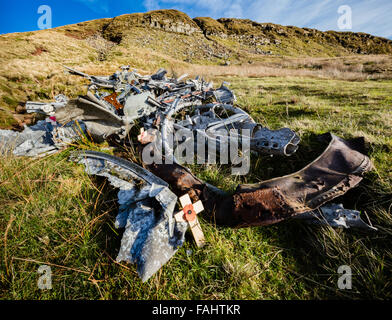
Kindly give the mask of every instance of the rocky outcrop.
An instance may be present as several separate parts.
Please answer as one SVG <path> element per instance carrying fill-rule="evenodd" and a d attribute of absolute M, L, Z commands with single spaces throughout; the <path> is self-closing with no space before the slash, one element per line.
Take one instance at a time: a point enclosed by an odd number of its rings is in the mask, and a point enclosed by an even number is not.
<path fill-rule="evenodd" d="M 323 50 L 329 54 L 345 54 L 349 53 L 362 54 L 392 54 L 392 40 L 361 33 L 328 31 L 324 32 L 313 29 L 279 25 L 271 23 L 260 23 L 245 19 L 221 18 L 217 20 L 207 17 L 199 17 L 192 19 L 184 13 L 176 10 L 158 10 L 145 13 L 138 13 L 120 16 L 113 19 L 102 28 L 102 36 L 109 41 L 120 43 L 124 35 L 131 33 L 132 28 L 137 27 L 151 28 L 173 33 L 189 35 L 203 35 L 209 40 L 213 40 L 212 37 L 238 42 L 245 50 L 259 54 L 264 54 L 277 51 L 281 48 L 287 48 L 292 51 L 312 55 L 314 51 Z M 280 54 L 284 54 L 285 49 L 281 49 Z"/>
<path fill-rule="evenodd" d="M 200 33 L 202 32 L 196 23 L 187 16 L 183 19 L 179 19 L 178 15 L 170 15 L 168 16 L 151 13 L 144 16 L 142 21 L 142 25 L 163 30 L 166 31 L 186 34 L 190 35 L 194 33 Z"/>
<path fill-rule="evenodd" d="M 114 18 L 102 29 L 103 36 L 109 40 L 122 38 L 125 33 L 129 32 L 129 29 L 135 27 L 145 27 L 163 30 L 164 31 L 190 35 L 196 33 L 202 34 L 202 32 L 198 25 L 186 14 L 176 10 L 158 10 L 145 13 L 139 13 L 124 15 Z"/>

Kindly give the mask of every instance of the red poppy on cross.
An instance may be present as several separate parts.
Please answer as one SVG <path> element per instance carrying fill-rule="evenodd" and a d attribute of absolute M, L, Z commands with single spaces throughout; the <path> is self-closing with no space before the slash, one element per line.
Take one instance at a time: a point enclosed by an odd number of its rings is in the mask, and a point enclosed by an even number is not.
<path fill-rule="evenodd" d="M 197 214 L 204 210 L 204 208 L 201 200 L 198 201 L 192 204 L 192 202 L 188 194 L 186 194 L 179 198 L 179 199 L 183 209 L 175 214 L 176 221 L 181 222 L 187 222 L 191 229 L 193 236 L 198 247 L 204 246 L 205 242 L 204 235 L 197 217 Z"/>

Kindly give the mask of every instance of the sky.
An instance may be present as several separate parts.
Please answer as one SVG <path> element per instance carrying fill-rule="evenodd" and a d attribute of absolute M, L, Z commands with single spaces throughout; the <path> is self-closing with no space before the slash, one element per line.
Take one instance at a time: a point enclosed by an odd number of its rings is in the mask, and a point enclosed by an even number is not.
<path fill-rule="evenodd" d="M 245 18 L 260 22 L 270 22 L 285 25 L 291 25 L 318 29 L 324 31 L 329 30 L 363 32 L 392 39 L 392 0 L 119 0 L 118 0 L 0 0 L 0 34 L 6 33 L 30 31 L 48 27 L 49 20 L 41 16 L 49 14 L 47 10 L 38 10 L 40 6 L 45 5 L 50 7 L 51 13 L 51 27 L 55 27 L 95 19 L 113 17 L 123 14 L 161 9 L 175 9 L 185 12 L 192 18 L 200 16 L 207 16 L 217 19 L 222 17 Z M 347 5 L 351 12 L 351 29 L 347 19 L 341 20 L 348 17 Z M 340 6 L 345 6 L 343 11 L 338 12 Z"/>

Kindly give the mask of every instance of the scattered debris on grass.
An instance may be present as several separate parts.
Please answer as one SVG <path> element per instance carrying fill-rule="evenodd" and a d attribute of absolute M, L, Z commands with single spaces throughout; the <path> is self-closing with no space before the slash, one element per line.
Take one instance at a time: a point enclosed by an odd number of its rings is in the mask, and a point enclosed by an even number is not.
<path fill-rule="evenodd" d="M 361 152 L 363 145 L 359 139 L 344 140 L 328 132 L 319 138 L 330 140 L 326 150 L 302 170 L 289 175 L 250 185 L 239 185 L 234 194 L 229 194 L 197 178 L 184 166 L 175 150 L 180 144 L 195 136 L 203 137 L 202 149 L 211 144 L 226 152 L 232 144 L 249 142 L 249 149 L 254 153 L 289 156 L 296 152 L 301 138 L 289 128 L 271 130 L 255 122 L 249 114 L 235 105 L 236 97 L 225 82 L 215 90 L 212 83 L 199 78 L 186 80 L 186 74 L 176 78 L 166 78 L 167 70 L 159 69 L 155 74 L 144 76 L 124 65 L 121 70 L 110 76 L 94 76 L 66 67 L 70 74 L 82 76 L 90 81 L 86 95 L 70 100 L 63 95 L 57 95 L 53 103 L 27 102 L 25 108 L 26 112 L 44 114 L 47 118 L 31 126 L 26 126 L 22 132 L 0 130 L 0 153 L 11 152 L 15 155 L 37 157 L 48 155 L 64 148 L 83 137 L 90 137 L 97 142 L 112 141 L 125 145 L 130 142 L 130 129 L 137 124 L 141 126 L 140 134 L 137 138 L 140 152 L 147 145 L 162 146 L 159 150 L 154 149 L 155 159 L 166 160 L 149 163 L 143 160 L 143 167 L 124 159 L 103 153 L 92 151 L 73 152 L 72 160 L 84 165 L 88 174 L 106 177 L 114 187 L 119 189 L 118 196 L 119 212 L 114 225 L 118 228 L 125 228 L 117 260 L 137 264 L 138 272 L 142 280 L 146 281 L 168 261 L 183 244 L 186 230 L 190 228 L 198 246 L 202 247 L 206 240 L 196 215 L 205 209 L 207 218 L 219 225 L 234 227 L 266 226 L 294 217 L 307 222 L 346 228 L 356 227 L 368 230 L 377 230 L 360 219 L 359 211 L 346 209 L 340 204 L 327 203 L 357 185 L 362 179 L 363 174 L 373 168 L 370 159 Z M 201 150 L 199 141 L 191 144 L 191 149 Z M 181 202 L 181 211 L 176 210 L 177 199 Z M 180 134 L 180 139 L 170 139 L 170 135 Z"/>

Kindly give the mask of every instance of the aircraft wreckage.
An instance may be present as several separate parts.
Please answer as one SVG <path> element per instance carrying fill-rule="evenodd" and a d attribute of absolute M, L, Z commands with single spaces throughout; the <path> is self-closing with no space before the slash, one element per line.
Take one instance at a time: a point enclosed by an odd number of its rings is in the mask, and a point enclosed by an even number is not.
<path fill-rule="evenodd" d="M 301 138 L 289 128 L 270 130 L 255 122 L 249 114 L 235 105 L 236 97 L 225 83 L 214 90 L 212 83 L 199 78 L 186 80 L 187 74 L 177 78 L 168 78 L 166 70 L 161 69 L 152 75 L 144 76 L 124 65 L 121 70 L 110 76 L 92 76 L 67 67 L 69 73 L 87 78 L 90 82 L 86 95 L 70 100 L 63 95 L 57 95 L 53 103 L 27 102 L 25 106 L 26 112 L 43 114 L 47 118 L 27 127 L 21 132 L 0 129 L 0 149 L 2 153 L 11 152 L 15 155 L 38 157 L 57 152 L 82 137 L 90 137 L 96 141 L 112 140 L 122 143 L 128 138 L 132 127 L 136 122 L 142 126 L 138 140 L 139 147 L 151 145 L 161 147 L 152 151 L 163 161 L 151 161 L 141 166 L 122 158 L 95 151 L 78 151 L 72 153 L 71 160 L 83 164 L 88 174 L 106 177 L 114 188 L 118 189 L 119 212 L 115 222 L 116 228 L 125 228 L 117 261 L 136 263 L 138 272 L 143 281 L 147 280 L 167 262 L 184 243 L 186 230 L 190 228 L 198 246 L 203 246 L 205 240 L 197 215 L 204 210 L 204 217 L 218 225 L 233 227 L 266 226 L 291 218 L 298 218 L 308 222 L 336 227 L 357 227 L 369 230 L 377 230 L 361 219 L 358 211 L 346 209 L 340 204 L 329 202 L 354 187 L 362 180 L 363 174 L 373 168 L 370 159 L 360 151 L 364 149 L 359 139 L 345 140 L 329 133 L 320 136 L 330 144 L 316 159 L 298 172 L 254 184 L 239 185 L 233 195 L 229 194 L 201 180 L 192 174 L 172 151 L 184 140 L 191 141 L 191 149 L 204 150 L 205 144 L 218 146 L 221 151 L 229 148 L 229 144 L 246 144 L 252 153 L 289 156 L 297 150 Z M 191 138 L 197 135 L 204 139 L 195 143 Z M 178 132 L 181 138 L 171 140 Z M 178 210 L 178 199 L 182 205 Z"/>

